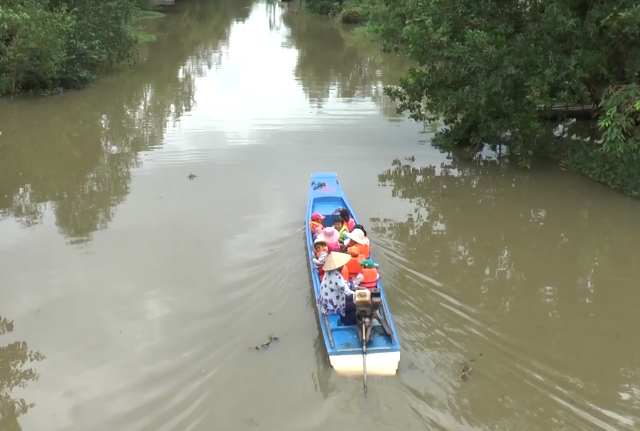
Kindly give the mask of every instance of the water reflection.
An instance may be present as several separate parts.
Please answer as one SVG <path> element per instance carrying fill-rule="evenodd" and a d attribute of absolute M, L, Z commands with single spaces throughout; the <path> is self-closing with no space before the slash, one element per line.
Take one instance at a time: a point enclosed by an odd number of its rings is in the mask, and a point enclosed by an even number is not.
<path fill-rule="evenodd" d="M 157 35 L 157 42 L 142 46 L 141 55 L 144 60 L 133 74 L 125 72 L 107 78 L 102 84 L 82 91 L 39 100 L 23 99 L 1 102 L 0 107 L 0 186 L 0 217 L 16 219 L 25 227 L 41 224 L 46 211 L 52 211 L 60 232 L 72 242 L 88 241 L 94 231 L 105 228 L 112 219 L 116 208 L 125 199 L 131 179 L 131 170 L 140 164 L 137 153 L 160 146 L 168 123 L 175 124 L 194 107 L 195 79 L 223 62 L 221 46 L 228 37 L 232 21 L 247 19 L 252 0 L 230 2 L 222 0 L 214 1 L 194 0 L 188 3 L 180 15 L 168 14 L 165 18 L 149 22 L 150 32 Z"/>
<path fill-rule="evenodd" d="M 405 357 L 425 367 L 421 359 L 430 346 L 438 348 L 437 362 L 444 367 L 466 357 L 488 351 L 501 352 L 492 359 L 480 358 L 474 366 L 477 379 L 488 378 L 495 383 L 481 395 L 502 401 L 463 413 L 470 422 L 480 424 L 490 420 L 487 411 L 501 412 L 505 419 L 521 420 L 512 411 L 526 408 L 528 401 L 518 397 L 516 387 L 543 401 L 552 399 L 560 413 L 545 415 L 545 426 L 553 423 L 594 429 L 606 423 L 606 429 L 632 428 L 637 418 L 640 357 L 630 354 L 629 343 L 636 339 L 628 320 L 640 298 L 640 292 L 633 287 L 639 277 L 640 235 L 631 229 L 640 204 L 550 165 L 539 164 L 535 171 L 526 172 L 495 160 L 465 161 L 455 153 L 439 166 L 420 166 L 419 160 L 394 160 L 391 167 L 379 175 L 379 186 L 390 188 L 390 195 L 411 202 L 415 209 L 403 220 L 372 218 L 372 230 L 399 256 L 387 263 L 396 274 L 393 285 L 398 295 L 392 298 L 408 353 Z M 505 402 L 508 385 L 510 396 Z"/>
<path fill-rule="evenodd" d="M 29 350 L 27 343 L 23 341 L 17 341 L 0 347 L 0 428 L 4 431 L 15 431 L 22 430 L 17 419 L 36 405 L 28 402 L 22 398 L 13 398 L 12 393 L 15 388 L 25 389 L 29 382 L 37 380 L 39 376 L 34 368 L 25 368 L 29 363 L 43 361 L 46 357 L 38 351 Z M 14 331 L 14 322 L 0 315 L 0 336 Z"/>
<path fill-rule="evenodd" d="M 284 45 L 298 49 L 297 63 L 294 72 L 312 106 L 321 109 L 331 96 L 351 101 L 370 99 L 374 101 L 385 115 L 391 118 L 402 118 L 396 111 L 396 105 L 383 95 L 383 85 L 397 82 L 408 66 L 408 62 L 394 56 L 382 54 L 378 45 L 366 42 L 362 37 L 353 35 L 354 27 L 336 24 L 333 20 L 304 16 L 284 15 L 282 19 L 290 31 Z"/>
<path fill-rule="evenodd" d="M 326 400 L 335 391 L 335 386 L 331 379 L 332 375 L 333 375 L 331 365 L 330 365 L 322 333 L 319 324 L 318 326 L 318 331 L 319 335 L 314 339 L 314 350 L 316 362 L 316 371 L 313 375 L 312 378 L 316 391 L 319 391 Z"/>
<path fill-rule="evenodd" d="M 396 237 L 405 253 L 420 255 L 423 261 L 428 261 L 440 281 L 455 283 L 464 275 L 476 275 L 493 279 L 544 284 L 543 280 L 549 272 L 566 273 L 566 260 L 545 262 L 545 272 L 539 272 L 537 256 L 546 261 L 549 251 L 570 250 L 571 264 L 580 274 L 574 282 L 585 302 L 592 301 L 605 262 L 626 273 L 638 263 L 640 246 L 630 238 L 631 230 L 621 221 L 630 214 L 614 210 L 612 205 L 598 205 L 598 199 L 608 200 L 625 199 L 608 193 L 593 185 L 590 195 L 583 195 L 585 184 L 550 167 L 543 167 L 537 172 L 524 172 L 496 162 L 468 163 L 451 154 L 448 162 L 437 166 L 417 167 L 414 163 L 396 160 L 391 168 L 379 175 L 379 185 L 391 187 L 391 195 L 415 203 L 414 212 L 404 222 L 378 221 L 377 227 Z M 559 179 L 572 182 L 577 188 L 555 188 L 551 182 Z M 553 287 L 544 289 L 544 303 L 559 292 Z M 568 213 L 567 203 L 575 204 L 576 209 Z M 542 180 L 547 187 L 534 188 Z M 637 203 L 629 201 L 630 211 Z M 515 215 L 509 209 L 517 211 Z"/>

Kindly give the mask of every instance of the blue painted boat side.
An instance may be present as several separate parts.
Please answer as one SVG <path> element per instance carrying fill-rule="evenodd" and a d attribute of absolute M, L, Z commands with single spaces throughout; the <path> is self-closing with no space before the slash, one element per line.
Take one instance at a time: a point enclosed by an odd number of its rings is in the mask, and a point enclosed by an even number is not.
<path fill-rule="evenodd" d="M 311 213 L 318 212 L 325 216 L 324 226 L 332 226 L 337 215 L 332 214 L 335 209 L 340 207 L 347 208 L 357 224 L 359 222 L 338 180 L 337 173 L 316 173 L 311 175 L 311 183 L 309 193 L 306 218 L 306 240 L 315 298 L 317 297 L 320 291 L 320 282 L 317 269 L 314 269 L 312 259 L 315 255 L 312 245 L 313 240 L 309 224 Z M 340 315 L 325 316 L 319 312 L 320 324 L 328 355 L 348 355 L 359 354 L 362 350 L 362 345 L 358 338 L 356 326 L 346 326 L 340 325 Z M 401 350 L 396 330 L 388 308 L 385 293 L 380 279 L 377 286 L 381 291 L 383 306 L 381 312 L 386 316 L 393 333 L 393 338 L 383 333 L 382 328 L 372 331 L 371 341 L 367 346 L 367 352 L 371 354 L 386 352 L 395 352 Z M 319 183 L 325 183 L 322 187 L 316 188 Z M 381 268 L 381 276 L 385 270 Z"/>

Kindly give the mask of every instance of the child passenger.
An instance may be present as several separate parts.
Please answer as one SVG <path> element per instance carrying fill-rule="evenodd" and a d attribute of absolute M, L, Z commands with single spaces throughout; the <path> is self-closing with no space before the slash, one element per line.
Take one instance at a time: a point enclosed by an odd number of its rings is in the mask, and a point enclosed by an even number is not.
<path fill-rule="evenodd" d="M 334 221 L 333 226 L 336 231 L 338 231 L 339 235 L 339 242 L 342 244 L 348 237 L 347 235 L 349 232 L 344 220 L 342 217 L 337 217 Z"/>
<path fill-rule="evenodd" d="M 358 284 L 358 286 L 362 288 L 373 289 L 377 287 L 377 282 L 379 278 L 378 267 L 380 266 L 370 259 L 362 259 L 360 262 L 362 270 L 358 277 L 362 276 Z M 360 257 L 361 258 L 365 257 L 362 254 Z"/>
<path fill-rule="evenodd" d="M 349 212 L 348 209 L 344 208 L 336 208 L 338 209 L 334 210 L 333 214 L 339 214 L 339 216 L 343 219 L 346 226 L 349 232 L 350 232 L 354 229 L 355 225 L 355 220 L 351 217 Z"/>
<path fill-rule="evenodd" d="M 343 208 L 340 212 L 340 217 L 344 220 L 349 232 L 353 231 L 353 230 L 355 226 L 355 219 L 351 218 L 348 210 Z"/>
<path fill-rule="evenodd" d="M 369 240 L 366 236 L 362 229 L 357 228 L 352 231 L 354 232 L 347 233 L 348 239 L 345 243 L 348 247 L 355 246 L 360 250 L 360 254 L 363 254 L 367 260 L 370 256 L 370 246 Z"/>
<path fill-rule="evenodd" d="M 360 250 L 356 246 L 352 246 L 347 249 L 347 253 L 351 256 L 351 260 L 344 265 L 347 267 L 349 272 L 348 281 L 354 282 L 354 285 L 359 285 L 359 281 L 357 284 L 356 280 L 361 273 L 361 265 L 359 261 L 365 258 L 360 254 Z M 360 279 L 363 277 L 361 275 Z"/>
<path fill-rule="evenodd" d="M 326 217 L 317 212 L 316 212 L 311 215 L 311 219 L 309 222 L 310 229 L 314 240 L 323 228 L 322 220 Z"/>
<path fill-rule="evenodd" d="M 331 252 L 335 251 L 339 251 L 340 248 L 339 243 L 340 235 L 337 230 L 332 227 L 325 228 L 318 234 L 317 239 L 322 238 L 328 247 L 329 251 Z"/>

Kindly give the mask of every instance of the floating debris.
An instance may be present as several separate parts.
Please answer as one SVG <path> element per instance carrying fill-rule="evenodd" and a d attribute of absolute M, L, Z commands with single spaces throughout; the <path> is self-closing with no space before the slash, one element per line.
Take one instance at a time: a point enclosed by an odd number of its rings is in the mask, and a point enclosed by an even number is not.
<path fill-rule="evenodd" d="M 191 172 L 188 176 L 189 181 L 190 180 L 194 180 L 193 179 L 197 178 L 197 175 L 196 175 L 192 173 Z"/>
<path fill-rule="evenodd" d="M 460 381 L 465 380 L 469 377 L 468 376 L 469 373 L 472 369 L 473 368 L 468 365 L 470 364 L 465 364 L 464 366 L 463 364 L 462 372 L 459 376 Z"/>
<path fill-rule="evenodd" d="M 278 341 L 280 339 L 277 337 L 273 336 L 273 334 L 269 334 L 268 337 L 268 339 L 269 341 L 260 345 L 260 347 L 258 346 L 254 346 L 255 348 L 255 350 L 260 350 L 260 348 L 264 349 L 269 348 L 270 344 L 274 341 Z"/>
<path fill-rule="evenodd" d="M 475 357 L 474 359 L 470 359 L 470 360 L 460 364 L 461 366 L 462 364 L 462 371 L 460 375 L 459 376 L 459 380 L 462 380 L 460 381 L 466 380 L 469 376 L 469 374 L 472 369 L 469 364 L 474 361 L 475 361 Z"/>

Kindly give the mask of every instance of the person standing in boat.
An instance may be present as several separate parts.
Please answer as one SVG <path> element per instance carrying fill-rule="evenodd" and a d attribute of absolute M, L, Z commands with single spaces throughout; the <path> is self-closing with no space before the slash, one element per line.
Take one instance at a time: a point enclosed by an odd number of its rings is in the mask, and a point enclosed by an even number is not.
<path fill-rule="evenodd" d="M 321 313 L 327 315 L 334 315 L 339 314 L 344 317 L 346 309 L 346 296 L 352 296 L 353 292 L 349 284 L 341 274 L 342 267 L 351 259 L 351 255 L 337 252 L 330 253 L 325 262 L 323 268 L 325 272 L 324 278 L 320 286 L 320 291 L 317 300 L 318 307 Z"/>

